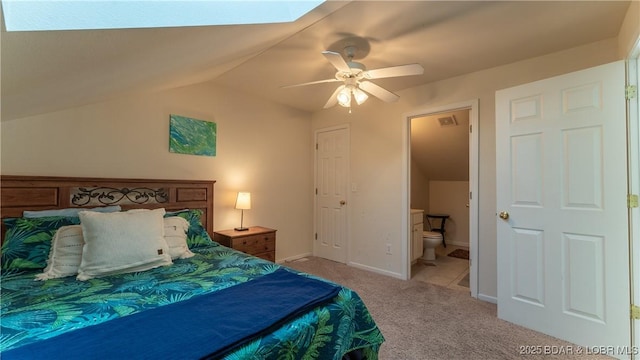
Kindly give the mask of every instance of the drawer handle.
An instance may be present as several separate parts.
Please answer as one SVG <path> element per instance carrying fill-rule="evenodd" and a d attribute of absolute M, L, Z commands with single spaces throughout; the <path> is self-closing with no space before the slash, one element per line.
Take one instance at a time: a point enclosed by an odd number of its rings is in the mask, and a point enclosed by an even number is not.
<path fill-rule="evenodd" d="M 243 242 L 243 245 L 246 245 L 247 243 L 245 239 Z"/>

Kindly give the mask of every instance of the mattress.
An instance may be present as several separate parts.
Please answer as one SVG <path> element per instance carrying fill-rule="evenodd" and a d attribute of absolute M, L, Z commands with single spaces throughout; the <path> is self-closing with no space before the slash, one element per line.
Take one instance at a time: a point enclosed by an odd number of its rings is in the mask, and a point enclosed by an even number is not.
<path fill-rule="evenodd" d="M 55 336 L 96 326 L 109 326 L 109 321 L 164 307 L 228 289 L 260 278 L 284 268 L 299 275 L 328 282 L 265 260 L 213 243 L 212 245 L 193 249 L 195 257 L 174 260 L 174 264 L 142 272 L 114 275 L 82 281 L 69 277 L 34 282 L 37 272 L 29 271 L 16 272 L 4 271 L 1 280 L 1 331 L 0 352 L 7 355 L 19 347 L 35 346 L 42 341 L 56 341 Z M 228 359 L 249 358 L 281 358 L 338 359 L 356 350 L 369 359 L 376 359 L 379 348 L 384 339 L 367 308 L 356 292 L 340 286 L 340 291 L 333 299 L 295 316 L 225 352 L 220 358 Z M 174 348 L 171 357 L 179 357 L 182 349 Z M 171 324 L 167 324 L 166 333 L 171 334 Z M 137 355 L 144 359 L 144 348 Z"/>

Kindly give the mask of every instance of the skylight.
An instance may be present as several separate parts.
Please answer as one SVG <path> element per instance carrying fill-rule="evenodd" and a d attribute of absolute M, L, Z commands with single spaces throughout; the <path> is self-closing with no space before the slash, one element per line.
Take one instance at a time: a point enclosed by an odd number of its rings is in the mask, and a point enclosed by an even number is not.
<path fill-rule="evenodd" d="M 6 31 L 79 30 L 166 27 L 254 24 L 293 22 L 326 0 L 264 0 L 260 1 L 234 0 L 2 0 Z"/>

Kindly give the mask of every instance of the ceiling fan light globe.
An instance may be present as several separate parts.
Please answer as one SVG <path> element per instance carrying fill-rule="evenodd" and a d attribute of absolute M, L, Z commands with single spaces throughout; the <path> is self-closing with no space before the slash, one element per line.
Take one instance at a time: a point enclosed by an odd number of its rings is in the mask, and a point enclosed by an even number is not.
<path fill-rule="evenodd" d="M 338 100 L 338 104 L 344 107 L 350 107 L 351 105 L 351 99 L 349 98 L 346 99 L 342 98 Z"/>
<path fill-rule="evenodd" d="M 368 98 L 368 96 L 365 92 L 358 88 L 356 88 L 353 92 L 353 94 L 357 104 L 360 105 L 365 102 Z"/>
<path fill-rule="evenodd" d="M 344 107 L 349 107 L 351 104 L 351 92 L 349 89 L 345 88 L 337 94 L 337 99 L 339 104 Z"/>

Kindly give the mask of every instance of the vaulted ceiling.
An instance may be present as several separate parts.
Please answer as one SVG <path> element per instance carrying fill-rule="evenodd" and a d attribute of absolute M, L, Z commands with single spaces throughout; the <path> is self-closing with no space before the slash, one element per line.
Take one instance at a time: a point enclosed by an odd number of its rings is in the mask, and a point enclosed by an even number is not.
<path fill-rule="evenodd" d="M 328 1 L 294 23 L 176 28 L 38 32 L 8 32 L 3 28 L 1 35 L 1 61 L 2 121 L 79 106 L 133 93 L 158 90 L 210 81 L 302 110 L 311 112 L 320 111 L 337 83 L 321 84 L 285 90 L 282 86 L 334 77 L 335 70 L 320 53 L 324 50 L 342 51 L 344 46 L 355 42 L 359 46 L 358 59 L 370 69 L 419 62 L 425 69 L 424 75 L 376 80 L 377 84 L 394 91 L 617 36 L 630 1 Z"/>

